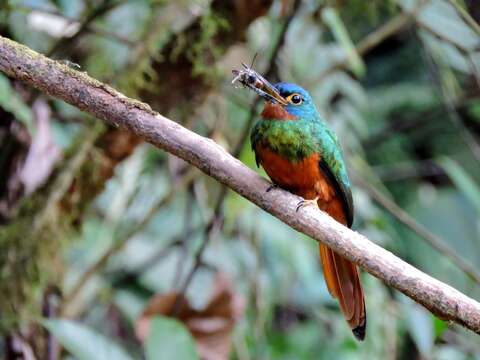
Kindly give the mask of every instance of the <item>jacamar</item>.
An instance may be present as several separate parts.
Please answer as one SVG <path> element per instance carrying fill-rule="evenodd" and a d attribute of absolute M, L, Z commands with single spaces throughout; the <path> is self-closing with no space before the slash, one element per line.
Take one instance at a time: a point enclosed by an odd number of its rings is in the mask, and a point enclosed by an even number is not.
<path fill-rule="evenodd" d="M 265 106 L 260 118 L 251 131 L 251 142 L 256 158 L 257 164 L 262 166 L 274 184 L 304 198 L 302 205 L 313 203 L 343 225 L 351 227 L 354 215 L 351 188 L 340 144 L 335 134 L 320 115 L 309 93 L 298 85 L 289 83 L 280 83 L 273 85 L 252 70 L 244 66 L 247 70 L 233 73 L 240 76 L 240 82 L 249 87 L 265 98 Z M 330 294 L 338 300 L 342 312 L 357 339 L 363 340 L 366 332 L 366 311 L 363 291 L 356 266 L 321 243 L 319 249 L 325 279 Z"/>

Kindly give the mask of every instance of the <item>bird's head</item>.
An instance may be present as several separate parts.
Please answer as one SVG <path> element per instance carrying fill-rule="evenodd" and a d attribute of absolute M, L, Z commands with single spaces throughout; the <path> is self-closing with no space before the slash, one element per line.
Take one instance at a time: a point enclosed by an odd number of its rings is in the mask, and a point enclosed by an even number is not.
<path fill-rule="evenodd" d="M 274 100 L 269 97 L 267 100 L 262 116 L 267 119 L 290 120 L 301 118 L 308 118 L 315 114 L 317 110 L 309 93 L 301 87 L 292 83 L 278 83 L 274 85 L 266 82 L 263 89 L 267 93 L 269 93 Z"/>
<path fill-rule="evenodd" d="M 231 70 L 235 77 L 232 81 L 232 84 L 238 81 L 243 85 L 255 92 L 266 100 L 265 108 L 261 116 L 266 119 L 287 120 L 292 120 L 302 118 L 316 118 L 318 113 L 310 95 L 304 88 L 292 83 L 278 83 L 273 85 L 251 67 L 242 63 L 244 70 Z"/>

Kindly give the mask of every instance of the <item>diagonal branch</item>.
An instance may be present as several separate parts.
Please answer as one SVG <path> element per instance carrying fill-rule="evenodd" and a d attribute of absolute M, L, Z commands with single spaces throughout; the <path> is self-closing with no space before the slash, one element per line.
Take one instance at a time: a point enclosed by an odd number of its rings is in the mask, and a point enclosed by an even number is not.
<path fill-rule="evenodd" d="M 341 255 L 357 264 L 367 271 L 421 304 L 442 319 L 456 322 L 475 332 L 480 334 L 480 303 L 468 297 L 457 290 L 431 277 L 403 261 L 388 251 L 373 243 L 363 236 L 339 224 L 323 212 L 310 208 L 305 208 L 299 214 L 294 210 L 300 198 L 282 190 L 266 192 L 270 183 L 230 155 L 221 147 L 213 141 L 196 134 L 155 112 L 146 104 L 127 98 L 112 88 L 102 83 L 43 56 L 22 45 L 0 36 L 0 70 L 13 78 L 21 80 L 50 95 L 55 96 L 85 111 L 110 124 L 114 124 L 136 134 L 154 145 L 179 157 L 190 163 L 295 229 L 330 247 Z"/>
<path fill-rule="evenodd" d="M 448 246 L 442 239 L 431 232 L 424 226 L 418 222 L 404 210 L 388 197 L 386 196 L 374 186 L 370 184 L 359 176 L 355 176 L 354 181 L 367 192 L 370 197 L 378 204 L 386 210 L 398 221 L 422 238 L 437 251 L 445 256 L 469 277 L 478 284 L 480 284 L 480 275 L 473 265 L 459 255 Z"/>

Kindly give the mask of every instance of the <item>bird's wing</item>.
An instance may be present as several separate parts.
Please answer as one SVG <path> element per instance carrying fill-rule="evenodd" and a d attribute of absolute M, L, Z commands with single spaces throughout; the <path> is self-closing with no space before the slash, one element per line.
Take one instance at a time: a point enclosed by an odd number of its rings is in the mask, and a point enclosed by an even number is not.
<path fill-rule="evenodd" d="M 323 172 L 328 178 L 334 187 L 337 194 L 341 197 L 346 218 L 348 227 L 351 227 L 353 223 L 353 217 L 354 213 L 353 204 L 353 200 L 351 191 L 350 187 L 348 183 L 346 184 L 342 179 L 337 176 L 332 172 L 330 167 L 327 162 L 322 159 L 320 162 L 320 167 Z"/>
<path fill-rule="evenodd" d="M 322 146 L 322 154 L 319 166 L 323 172 L 328 178 L 334 187 L 337 194 L 341 197 L 348 228 L 352 226 L 354 215 L 354 209 L 351 188 L 340 144 L 334 134 L 330 130 L 325 129 L 327 137 L 323 137 Z"/>

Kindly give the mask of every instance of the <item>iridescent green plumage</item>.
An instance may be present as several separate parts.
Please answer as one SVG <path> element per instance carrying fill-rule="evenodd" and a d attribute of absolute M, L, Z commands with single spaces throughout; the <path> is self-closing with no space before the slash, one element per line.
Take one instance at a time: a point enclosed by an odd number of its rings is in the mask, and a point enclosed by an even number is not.
<path fill-rule="evenodd" d="M 339 222 L 350 227 L 353 221 L 353 204 L 349 181 L 340 145 L 336 137 L 319 114 L 309 94 L 298 85 L 281 83 L 276 85 L 269 84 L 265 79 L 253 76 L 254 84 L 259 85 L 267 100 L 261 119 L 254 127 L 251 136 L 252 147 L 256 155 L 257 163 L 261 165 L 272 180 L 279 186 L 304 198 L 303 203 L 313 203 Z M 360 340 L 364 340 L 366 329 L 366 313 L 364 297 L 357 268 L 354 264 L 321 243 L 319 249 L 324 275 L 330 293 L 339 300 L 340 307 L 356 338 Z M 245 80 L 246 86 L 251 87 L 250 83 Z"/>
<path fill-rule="evenodd" d="M 276 85 L 282 95 L 293 93 L 299 93 L 303 98 L 303 102 L 300 106 L 290 105 L 286 106 L 287 112 L 297 118 L 293 120 L 277 119 L 264 119 L 257 122 L 254 127 L 251 134 L 251 142 L 253 150 L 259 142 L 266 144 L 275 152 L 293 162 L 298 162 L 315 153 L 319 153 L 323 163 L 318 165 L 328 172 L 344 198 L 345 205 L 350 226 L 353 219 L 353 205 L 349 179 L 338 139 L 319 114 L 309 94 L 298 85 L 281 83 Z"/>

